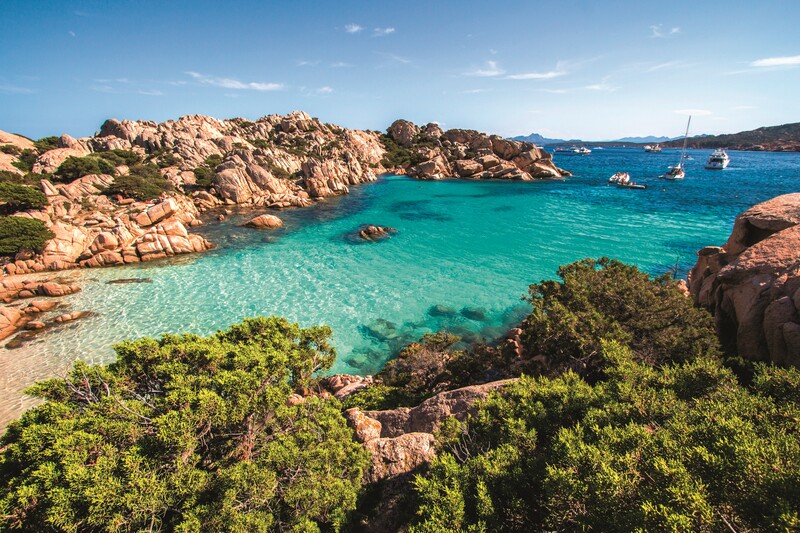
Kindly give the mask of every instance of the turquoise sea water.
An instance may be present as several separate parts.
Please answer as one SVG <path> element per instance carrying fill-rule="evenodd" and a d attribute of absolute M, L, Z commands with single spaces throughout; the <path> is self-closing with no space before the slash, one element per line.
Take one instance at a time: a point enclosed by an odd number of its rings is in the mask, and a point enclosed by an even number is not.
<path fill-rule="evenodd" d="M 61 372 L 76 358 L 106 362 L 113 358 L 112 344 L 121 340 L 179 332 L 209 333 L 251 316 L 278 314 L 305 325 L 330 324 L 339 354 L 335 372 L 373 373 L 404 344 L 444 327 L 471 341 L 496 336 L 524 316 L 527 307 L 521 299 L 530 283 L 555 276 L 557 266 L 586 257 L 612 256 L 635 264 L 653 274 L 661 274 L 677 264 L 682 277 L 693 264 L 697 248 L 726 241 L 736 215 L 753 204 L 781 194 L 800 190 L 800 154 L 731 153 L 732 163 L 726 171 L 708 171 L 701 168 L 710 151 L 691 151 L 694 159 L 687 162 L 687 180 L 663 183 L 655 178 L 678 158 L 675 149 L 649 155 L 638 149 L 604 149 L 587 156 L 556 156 L 556 164 L 576 174 L 563 182 L 478 182 L 458 180 L 423 182 L 389 175 L 376 183 L 353 187 L 349 196 L 327 200 L 311 208 L 280 212 L 286 226 L 278 231 L 257 231 L 237 226 L 254 215 L 253 211 L 237 213 L 220 223 L 210 217 L 202 232 L 219 247 L 214 251 L 155 264 L 72 272 L 84 290 L 64 300 L 71 310 L 92 310 L 94 316 L 43 333 L 20 349 L 0 351 L 0 420 L 17 414 L 28 402 L 18 391 L 35 380 Z M 394 237 L 379 243 L 355 243 L 349 235 L 362 224 L 388 225 L 399 230 Z M 633 179 L 649 185 L 643 192 L 606 186 L 609 175 L 622 170 L 630 172 Z M 149 277 L 151 283 L 107 284 L 111 279 Z M 436 305 L 448 306 L 450 313 L 430 313 Z"/>

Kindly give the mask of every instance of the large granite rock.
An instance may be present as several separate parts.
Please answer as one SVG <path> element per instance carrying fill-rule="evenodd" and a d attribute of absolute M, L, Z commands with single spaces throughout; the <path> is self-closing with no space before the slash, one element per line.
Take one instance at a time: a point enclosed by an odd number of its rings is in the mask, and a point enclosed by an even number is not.
<path fill-rule="evenodd" d="M 698 252 L 698 261 L 689 274 L 689 289 L 696 302 L 714 313 L 717 327 L 724 350 L 731 355 L 739 355 L 750 359 L 770 361 L 784 365 L 800 366 L 800 264 L 800 192 L 777 197 L 748 209 L 737 217 L 730 237 L 723 247 L 705 247 Z"/>

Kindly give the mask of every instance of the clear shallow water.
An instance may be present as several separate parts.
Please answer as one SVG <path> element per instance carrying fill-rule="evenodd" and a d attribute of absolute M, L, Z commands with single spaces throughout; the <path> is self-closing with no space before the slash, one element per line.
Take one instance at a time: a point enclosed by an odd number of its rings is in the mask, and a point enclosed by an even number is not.
<path fill-rule="evenodd" d="M 71 310 L 93 310 L 96 315 L 46 332 L 19 349 L 0 351 L 0 420 L 6 420 L 31 403 L 18 392 L 35 380 L 58 374 L 77 358 L 106 362 L 113 359 L 112 344 L 121 340 L 179 332 L 209 333 L 251 316 L 276 313 L 304 325 L 329 324 L 339 353 L 335 372 L 373 373 L 403 344 L 444 327 L 472 340 L 496 336 L 523 317 L 527 308 L 521 299 L 530 283 L 554 277 L 557 266 L 586 257 L 613 256 L 657 275 L 678 264 L 681 276 L 693 265 L 697 248 L 726 240 L 736 215 L 753 204 L 781 194 L 800 190 L 800 154 L 732 153 L 732 164 L 724 172 L 701 169 L 710 151 L 693 151 L 684 182 L 661 182 L 655 177 L 676 161 L 677 150 L 647 155 L 639 149 L 604 149 L 587 156 L 556 156 L 556 164 L 576 174 L 568 180 L 536 183 L 451 181 L 421 182 L 401 177 L 387 177 L 376 183 L 353 187 L 350 196 L 327 200 L 311 208 L 280 212 L 286 226 L 274 232 L 260 231 L 237 227 L 254 212 L 236 214 L 223 223 L 211 221 L 201 230 L 219 247 L 212 252 L 155 264 L 73 272 L 84 290 L 64 300 Z M 346 236 L 363 224 L 389 225 L 400 233 L 380 243 L 355 244 Z M 606 186 L 608 176 L 623 169 L 649 188 L 643 192 Z M 108 285 L 110 279 L 151 277 L 151 283 Z M 464 308 L 481 308 L 486 320 L 472 320 L 459 312 Z M 439 304 L 453 309 L 453 316 L 432 316 L 428 310 Z"/>

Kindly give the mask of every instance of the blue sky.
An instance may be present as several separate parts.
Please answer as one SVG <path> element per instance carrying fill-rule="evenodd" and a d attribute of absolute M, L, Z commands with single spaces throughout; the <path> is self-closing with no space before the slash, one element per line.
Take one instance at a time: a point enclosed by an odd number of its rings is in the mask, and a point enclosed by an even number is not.
<path fill-rule="evenodd" d="M 300 109 L 327 122 L 358 128 L 383 130 L 397 117 L 421 123 L 437 121 L 445 128 L 472 128 L 508 136 L 536 132 L 553 137 L 601 140 L 636 135 L 681 135 L 688 112 L 693 113 L 693 133 L 721 133 L 800 121 L 800 1 L 551 1 L 545 2 L 479 1 L 358 1 L 314 2 L 302 1 L 0 0 L 0 129 L 35 138 L 67 132 L 74 136 L 91 135 L 106 118 L 164 120 L 195 113 L 225 118 L 240 116 L 250 119 Z"/>

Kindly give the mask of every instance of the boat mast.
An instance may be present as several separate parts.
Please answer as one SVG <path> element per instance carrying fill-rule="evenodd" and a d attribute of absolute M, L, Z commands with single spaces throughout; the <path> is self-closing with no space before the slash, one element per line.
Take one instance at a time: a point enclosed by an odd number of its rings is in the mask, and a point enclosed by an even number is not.
<path fill-rule="evenodd" d="M 684 137 L 684 141 L 681 154 L 681 158 L 679 163 L 679 167 L 683 168 L 683 163 L 685 155 L 685 151 L 687 146 L 688 138 L 688 133 L 691 121 L 691 115 L 689 115 L 689 120 L 688 118 L 687 126 Z"/>

